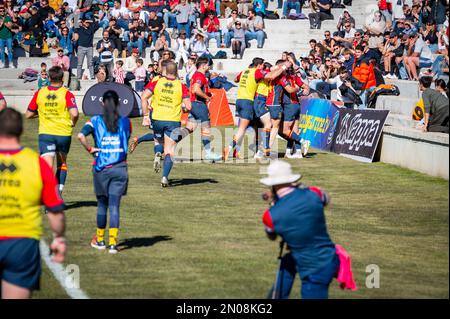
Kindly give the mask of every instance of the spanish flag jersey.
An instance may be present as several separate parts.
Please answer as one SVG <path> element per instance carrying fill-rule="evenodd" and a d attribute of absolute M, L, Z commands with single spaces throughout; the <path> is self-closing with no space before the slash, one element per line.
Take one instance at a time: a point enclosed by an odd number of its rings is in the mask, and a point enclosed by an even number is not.
<path fill-rule="evenodd" d="M 8 151 L 0 151 L 0 239 L 21 238 L 31 238 L 39 240 L 42 233 L 40 205 L 43 203 L 48 211 L 55 212 L 63 210 L 64 204 L 57 190 L 57 183 L 54 175 L 51 169 L 48 165 L 37 153 L 30 149 L 26 148 L 22 148 L 18 150 Z"/>
<path fill-rule="evenodd" d="M 70 116 L 69 109 L 77 107 L 74 95 L 65 87 L 55 87 L 49 86 L 40 89 L 35 93 L 28 107 L 29 112 L 30 111 L 39 113 L 39 134 L 45 134 L 61 136 L 72 136 L 72 122 Z"/>
<path fill-rule="evenodd" d="M 189 93 L 188 88 L 179 80 L 165 77 L 161 77 L 156 81 L 152 81 L 146 88 L 153 93 L 151 106 L 153 110 L 152 115 L 152 120 L 167 121 L 171 121 L 180 122 L 182 113 L 182 100 L 189 97 Z"/>
<path fill-rule="evenodd" d="M 263 70 L 255 68 L 248 68 L 242 72 L 238 75 L 239 85 L 237 96 L 237 99 L 243 99 L 253 101 L 255 97 L 255 94 L 257 90 L 258 82 L 263 79 L 267 72 Z"/>

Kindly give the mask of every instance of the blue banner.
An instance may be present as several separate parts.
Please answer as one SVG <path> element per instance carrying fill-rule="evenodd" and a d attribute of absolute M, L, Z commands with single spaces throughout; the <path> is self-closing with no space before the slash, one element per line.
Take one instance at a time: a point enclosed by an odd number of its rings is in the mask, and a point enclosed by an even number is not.
<path fill-rule="evenodd" d="M 328 100 L 313 98 L 305 98 L 301 100 L 301 113 L 299 121 L 300 136 L 305 140 L 309 140 L 312 147 L 324 150 L 330 150 L 333 143 L 333 138 L 339 118 L 339 109 L 333 103 Z"/>

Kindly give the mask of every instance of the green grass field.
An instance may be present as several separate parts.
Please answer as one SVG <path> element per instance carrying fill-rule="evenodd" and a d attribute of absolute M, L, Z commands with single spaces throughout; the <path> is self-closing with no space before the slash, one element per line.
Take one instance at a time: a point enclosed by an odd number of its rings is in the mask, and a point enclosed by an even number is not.
<path fill-rule="evenodd" d="M 92 186 L 91 159 L 74 137 L 69 158 L 69 173 L 64 195 L 66 203 L 68 250 L 66 264 L 77 264 L 80 268 L 81 288 L 92 298 L 264 298 L 275 277 L 277 266 L 278 243 L 266 239 L 261 220 L 262 213 L 266 207 L 260 196 L 264 188 L 259 182 L 260 166 L 256 164 L 208 163 L 176 163 L 170 176 L 176 185 L 165 190 L 160 187 L 160 175 L 152 171 L 153 143 L 141 144 L 129 158 L 130 180 L 128 194 L 122 201 L 120 243 L 122 249 L 116 256 L 90 248 L 89 243 L 95 231 L 96 204 Z M 448 298 L 449 267 L 448 181 L 382 163 L 361 163 L 333 154 L 314 150 L 310 157 L 299 160 L 289 160 L 295 170 L 303 173 L 303 183 L 321 187 L 330 193 L 332 201 L 326 212 L 329 231 L 333 240 L 345 247 L 352 257 L 354 274 L 359 288 L 358 292 L 342 291 L 334 281 L 330 290 L 330 298 Z M 48 269 L 44 267 L 41 291 L 35 294 L 35 298 L 68 298 Z M 366 267 L 371 263 L 380 267 L 380 289 L 365 288 Z M 37 149 L 37 120 L 27 122 L 22 144 Z M 133 121 L 136 135 L 145 132 L 137 119 Z M 299 298 L 298 279 L 290 297 Z M 83 123 L 83 118 L 74 131 L 79 131 Z M 51 237 L 47 229 L 45 238 L 48 242 Z"/>

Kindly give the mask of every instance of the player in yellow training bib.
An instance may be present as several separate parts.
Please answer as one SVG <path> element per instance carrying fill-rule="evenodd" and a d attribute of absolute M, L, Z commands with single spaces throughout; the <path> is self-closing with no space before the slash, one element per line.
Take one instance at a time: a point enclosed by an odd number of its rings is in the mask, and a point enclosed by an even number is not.
<path fill-rule="evenodd" d="M 52 169 L 55 156 L 56 156 L 57 164 L 56 176 L 58 181 L 58 189 L 62 193 L 67 175 L 67 156 L 70 149 L 72 131 L 78 119 L 79 114 L 74 95 L 66 88 L 62 86 L 63 80 L 64 72 L 60 66 L 55 66 L 49 69 L 50 86 L 39 89 L 34 95 L 29 105 L 25 115 L 27 119 L 39 117 L 39 152 Z"/>
<path fill-rule="evenodd" d="M 166 76 L 154 81 L 148 86 L 144 92 L 147 96 L 152 97 L 152 121 L 155 139 L 163 146 L 164 155 L 163 174 L 161 181 L 162 188 L 169 186 L 168 177 L 173 165 L 173 156 L 176 144 L 185 136 L 189 134 L 188 130 L 181 127 L 181 119 L 183 107 L 185 111 L 191 111 L 191 103 L 188 89 L 181 81 L 177 79 L 177 65 L 173 62 L 169 62 L 166 67 Z M 155 162 L 159 168 L 158 162 L 163 155 L 159 152 L 155 154 Z"/>
<path fill-rule="evenodd" d="M 33 290 L 39 290 L 41 267 L 39 243 L 42 233 L 42 220 L 40 208 L 43 203 L 46 208 L 51 230 L 55 238 L 49 247 L 54 255 L 53 260 L 60 263 L 64 261 L 66 247 L 64 237 L 65 226 L 63 209 L 64 204 L 56 188 L 56 180 L 51 169 L 43 159 L 37 153 L 30 149 L 22 147 L 18 142 L 23 131 L 23 122 L 21 114 L 14 109 L 8 108 L 0 111 L 0 286 L 1 299 L 23 299 L 30 298 Z"/>

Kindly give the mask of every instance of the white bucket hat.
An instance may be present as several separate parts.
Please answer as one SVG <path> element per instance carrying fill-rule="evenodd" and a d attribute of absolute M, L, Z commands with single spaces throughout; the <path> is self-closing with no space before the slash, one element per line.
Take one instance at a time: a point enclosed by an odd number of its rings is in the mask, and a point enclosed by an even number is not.
<path fill-rule="evenodd" d="M 260 179 L 260 182 L 265 185 L 270 186 L 284 184 L 293 183 L 297 181 L 302 177 L 301 174 L 293 174 L 292 169 L 290 164 L 284 161 L 276 160 L 271 163 L 268 167 L 267 171 L 268 177 Z"/>

